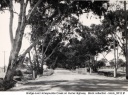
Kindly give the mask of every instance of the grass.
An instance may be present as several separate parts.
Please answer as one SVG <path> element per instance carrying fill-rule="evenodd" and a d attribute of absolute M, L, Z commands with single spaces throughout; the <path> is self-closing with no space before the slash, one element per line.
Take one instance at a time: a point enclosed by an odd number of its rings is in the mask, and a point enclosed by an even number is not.
<path fill-rule="evenodd" d="M 114 74 L 114 68 L 102 68 L 98 70 L 99 71 L 95 73 L 93 72 L 91 73 L 97 74 L 102 76 L 113 77 L 114 76 L 113 72 Z M 87 69 L 83 68 L 79 68 L 74 71 L 73 72 L 80 74 L 85 74 L 85 75 L 89 73 L 88 71 L 87 73 Z M 120 78 L 118 77 L 123 78 L 125 77 L 125 71 L 121 68 L 120 67 L 117 71 L 117 77 Z"/>
<path fill-rule="evenodd" d="M 114 69 L 112 68 L 103 68 L 105 69 L 100 69 L 98 72 L 98 74 L 110 77 L 113 77 L 114 73 L 113 75 Z M 123 77 L 121 78 L 125 77 L 125 70 L 124 72 L 122 68 L 118 68 L 120 69 L 117 69 L 117 77 Z"/>

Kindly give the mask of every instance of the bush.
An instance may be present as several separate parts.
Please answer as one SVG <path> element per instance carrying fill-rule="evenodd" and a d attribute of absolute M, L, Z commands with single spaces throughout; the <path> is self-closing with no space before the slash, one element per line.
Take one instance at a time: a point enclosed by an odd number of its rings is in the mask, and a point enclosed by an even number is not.
<path fill-rule="evenodd" d="M 87 72 L 91 71 L 90 70 L 90 66 L 93 72 L 97 72 L 98 70 L 99 69 L 104 66 L 105 66 L 105 62 L 102 60 L 98 61 L 88 62 L 86 62 Z"/>
<path fill-rule="evenodd" d="M 26 74 L 32 74 L 32 71 L 28 70 L 27 70 L 22 73 Z"/>
<path fill-rule="evenodd" d="M 108 71 L 98 71 L 98 72 L 99 75 L 103 75 L 109 77 L 113 77 L 113 73 Z"/>
<path fill-rule="evenodd" d="M 54 70 L 53 69 L 49 69 L 43 72 L 43 76 L 49 76 L 53 74 L 54 72 Z"/>
<path fill-rule="evenodd" d="M 20 70 L 16 70 L 14 74 L 14 76 L 23 76 L 22 72 Z"/>
<path fill-rule="evenodd" d="M 4 91 L 3 79 L 4 78 L 0 78 L 0 91 Z"/>
<path fill-rule="evenodd" d="M 16 70 L 14 74 L 13 80 L 14 79 L 16 81 L 21 81 L 23 77 L 23 75 L 21 71 L 20 70 Z"/>
<path fill-rule="evenodd" d="M 6 81 L 2 84 L 4 84 L 4 90 L 10 89 L 11 88 L 15 86 L 16 82 L 17 81 L 12 80 L 10 81 Z"/>
<path fill-rule="evenodd" d="M 32 74 L 24 74 L 24 80 L 32 80 L 33 78 Z"/>

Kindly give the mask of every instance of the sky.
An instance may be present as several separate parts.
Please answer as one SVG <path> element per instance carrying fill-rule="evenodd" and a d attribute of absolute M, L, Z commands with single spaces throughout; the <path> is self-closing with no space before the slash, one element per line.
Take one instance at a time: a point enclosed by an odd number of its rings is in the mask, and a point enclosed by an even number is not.
<path fill-rule="evenodd" d="M 11 48 L 10 40 L 9 35 L 9 18 L 10 20 L 9 16 L 10 18 L 9 13 L 10 12 L 6 11 L 4 12 L 0 12 L 0 67 L 4 66 L 4 64 L 8 65 L 8 61 L 9 55 Z M 22 48 L 21 52 L 23 52 L 25 48 L 27 48 L 29 46 L 29 42 L 24 36 Z M 18 19 L 18 18 L 17 14 L 14 14 L 13 31 L 15 31 L 17 27 Z M 30 31 L 29 27 L 26 27 L 25 32 L 26 33 Z M 19 11 L 15 9 L 17 9 L 18 9 L 19 5 L 16 5 L 15 8 L 14 8 L 17 13 Z M 4 60 L 4 50 L 5 52 L 5 63 Z M 15 36 L 15 33 L 13 33 L 13 36 Z"/>
<path fill-rule="evenodd" d="M 9 38 L 9 12 L 7 11 L 3 12 L 1 12 L 0 15 L 0 67 L 4 66 L 4 64 L 8 65 L 8 59 L 11 47 Z M 96 16 L 92 15 L 92 13 L 90 13 L 88 14 L 84 14 L 80 16 L 80 22 L 84 24 L 85 25 L 90 26 L 92 24 L 101 24 L 101 19 L 96 19 Z M 25 48 L 27 48 L 29 45 L 29 41 L 24 38 L 23 41 L 22 49 L 21 52 L 23 52 Z M 18 18 L 17 14 L 15 14 L 14 17 L 15 18 L 14 21 L 13 30 L 15 31 L 17 26 Z M 14 6 L 14 10 L 17 12 L 20 11 L 16 9 L 19 9 L 19 5 L 18 4 Z M 30 32 L 30 30 L 28 27 L 25 29 L 25 33 Z M 109 58 L 112 58 L 113 55 L 110 56 L 109 54 Z M 111 0 L 111 2 L 114 2 L 114 0 Z M 4 56 L 4 50 L 5 52 L 5 57 Z M 4 62 L 4 57 L 5 59 L 5 60 Z M 88 15 L 88 19 L 87 16 L 87 15 Z"/>

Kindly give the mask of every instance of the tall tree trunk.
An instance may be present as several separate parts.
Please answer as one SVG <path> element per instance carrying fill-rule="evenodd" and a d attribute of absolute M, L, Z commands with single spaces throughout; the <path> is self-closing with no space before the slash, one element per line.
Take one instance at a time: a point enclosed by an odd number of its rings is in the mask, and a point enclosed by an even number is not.
<path fill-rule="evenodd" d="M 52 63 L 50 67 L 52 69 L 54 69 L 57 61 L 58 57 L 56 57 L 54 63 L 53 61 L 53 65 Z"/>
<path fill-rule="evenodd" d="M 19 52 L 21 48 L 23 35 L 24 34 L 24 30 L 26 25 L 25 24 L 25 15 L 24 4 L 24 0 L 22 0 L 20 4 L 20 11 L 19 20 L 18 27 L 16 33 L 15 39 L 13 43 L 13 47 L 10 54 L 9 61 L 9 66 L 8 66 L 6 74 L 4 80 L 7 81 L 13 80 L 13 76 L 18 63 L 18 59 L 19 61 L 18 56 Z"/>
<path fill-rule="evenodd" d="M 113 36 L 114 42 L 114 61 L 115 59 L 114 66 L 114 78 L 118 77 L 117 76 L 117 60 L 116 49 L 115 42 L 115 38 L 114 37 L 116 36 Z"/>
<path fill-rule="evenodd" d="M 44 57 L 44 40 L 42 40 L 42 56 L 41 65 L 41 69 L 39 70 L 41 70 L 40 74 L 43 74 L 43 69 Z"/>
<path fill-rule="evenodd" d="M 33 64 L 31 60 L 31 56 L 30 51 L 28 54 L 29 58 L 30 66 L 31 64 L 30 68 L 33 69 Z"/>
<path fill-rule="evenodd" d="M 7 71 L 5 76 L 4 81 L 8 82 L 13 80 L 13 76 L 16 68 L 17 66 L 16 67 L 16 61 L 12 63 L 14 63 L 15 63 L 15 65 L 13 64 L 11 66 L 11 60 L 9 60 L 9 65 L 7 69 Z"/>
<path fill-rule="evenodd" d="M 39 65 L 38 56 L 36 48 L 36 44 L 34 47 L 35 53 L 35 59 L 37 66 L 36 64 L 37 68 L 37 73 L 39 73 Z"/>
<path fill-rule="evenodd" d="M 31 61 L 31 56 L 29 51 L 28 55 L 29 53 L 29 60 L 31 65 L 32 71 L 32 79 L 36 79 L 37 75 L 37 64 L 36 63 Z"/>
<path fill-rule="evenodd" d="M 128 81 L 128 39 L 127 26 L 127 17 L 126 6 L 126 4 L 127 6 L 126 1 L 124 1 L 124 5 L 125 17 L 125 21 L 124 25 L 125 23 L 124 27 L 126 39 L 126 49 L 125 47 L 126 53 L 126 57 L 125 55 L 126 59 L 126 78 Z"/>
<path fill-rule="evenodd" d="M 92 58 L 90 54 L 89 65 L 89 73 L 92 74 Z"/>
<path fill-rule="evenodd" d="M 42 0 L 38 0 L 38 1 L 26 17 L 26 8 L 29 0 L 20 0 L 20 12 L 18 20 L 18 24 L 15 36 L 15 38 L 16 39 L 12 40 L 12 45 L 13 43 L 12 48 L 10 54 L 8 67 L 7 70 L 4 80 L 7 84 L 8 82 L 9 84 L 10 80 L 13 80 L 14 73 L 17 67 L 17 66 L 21 59 L 23 59 L 28 52 L 32 49 L 32 47 L 36 45 L 40 38 L 35 42 L 28 48 L 27 49 L 22 55 L 19 55 L 20 48 L 21 50 L 23 36 L 26 25 L 30 18 L 32 14 L 40 3 L 41 3 Z M 59 20 L 56 20 L 52 22 L 45 34 L 47 35 L 50 31 L 52 26 L 53 25 Z M 11 39 L 14 37 L 10 36 L 10 40 Z M 60 16 L 55 17 L 57 18 Z M 12 27 L 12 25 L 9 26 Z M 64 17 L 63 15 L 62 17 Z M 10 19 L 12 19 L 11 17 Z"/>
<path fill-rule="evenodd" d="M 26 55 L 26 53 L 20 57 L 17 56 L 19 56 L 19 52 L 21 48 L 22 44 L 22 42 L 24 31 L 26 26 L 26 22 L 30 20 L 29 19 L 31 15 L 39 4 L 40 4 L 42 0 L 38 0 L 38 1 L 33 8 L 27 17 L 26 16 L 26 10 L 28 2 L 28 0 L 26 0 L 26 3 L 25 0 L 20 0 L 20 12 L 18 20 L 18 24 L 15 36 L 15 38 L 13 41 L 13 30 L 12 32 L 13 26 L 13 12 L 12 14 L 13 10 L 13 5 L 12 0 L 10 0 L 10 4 L 9 8 L 10 14 L 10 26 L 9 24 L 10 28 L 9 27 L 10 31 L 10 38 L 12 46 L 11 52 L 10 53 L 9 62 L 6 74 L 4 80 L 7 84 L 8 81 L 8 84 L 10 80 L 13 80 L 13 76 L 18 64 L 22 58 Z"/>
<path fill-rule="evenodd" d="M 10 40 L 11 44 L 11 48 L 13 48 L 13 40 L 14 42 L 13 33 L 13 20 L 14 16 L 13 9 L 13 2 L 14 1 L 10 0 L 9 8 L 10 16 L 9 29 Z"/>

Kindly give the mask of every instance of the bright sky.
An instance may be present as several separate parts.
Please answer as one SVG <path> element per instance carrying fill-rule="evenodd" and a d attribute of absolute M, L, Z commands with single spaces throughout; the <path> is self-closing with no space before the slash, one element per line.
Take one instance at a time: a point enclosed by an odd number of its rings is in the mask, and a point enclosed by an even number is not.
<path fill-rule="evenodd" d="M 4 66 L 4 62 L 7 66 L 8 64 L 8 60 L 11 47 L 9 36 L 9 19 L 10 15 L 8 11 L 4 11 L 6 12 L 1 12 L 0 15 L 0 45 L 1 43 L 0 48 L 0 67 Z M 18 15 L 16 14 L 14 14 L 14 15 L 13 29 L 14 33 L 17 27 L 18 19 Z M 27 48 L 29 45 L 29 41 L 24 38 L 23 41 L 23 43 L 21 51 L 22 53 L 26 47 Z M 16 4 L 14 7 L 14 11 L 19 12 L 19 9 L 18 11 L 19 7 L 19 4 Z M 26 26 L 25 33 L 27 32 L 30 32 L 30 29 L 27 27 Z M 4 60 L 4 55 L 3 51 L 5 51 L 5 63 Z M 15 36 L 15 33 L 12 35 Z"/>
<path fill-rule="evenodd" d="M 7 66 L 8 62 L 8 60 L 10 49 L 11 44 L 10 46 L 9 33 L 9 12 L 7 11 L 1 14 L 0 12 L 0 67 L 4 66 L 4 55 L 3 51 L 7 52 L 5 54 L 5 59 L 6 59 L 5 63 Z M 91 19 L 90 16 L 92 16 L 92 13 L 87 14 L 89 15 L 89 18 L 86 17 L 86 14 L 81 15 L 80 17 L 80 21 L 85 25 L 90 26 L 92 24 L 100 24 L 100 19 L 97 19 L 93 16 Z M 26 48 L 29 46 L 29 41 L 24 39 L 23 42 L 23 44 L 21 52 Z M 17 25 L 17 14 L 15 14 L 14 25 L 13 29 L 15 32 Z M 14 9 L 16 10 L 14 11 L 19 11 L 15 9 L 19 9 L 19 8 L 18 4 L 16 4 Z M 26 32 L 29 32 L 30 31 L 28 27 L 26 30 Z"/>

